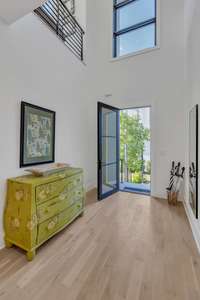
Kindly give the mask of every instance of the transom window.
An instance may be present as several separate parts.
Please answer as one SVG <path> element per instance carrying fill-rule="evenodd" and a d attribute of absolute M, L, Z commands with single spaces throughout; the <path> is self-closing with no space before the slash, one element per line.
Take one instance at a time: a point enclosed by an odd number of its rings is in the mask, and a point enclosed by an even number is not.
<path fill-rule="evenodd" d="M 114 57 L 117 57 L 140 51 L 145 49 L 152 48 L 156 46 L 156 0 L 114 0 L 114 30 L 113 34 L 114 42 Z"/>

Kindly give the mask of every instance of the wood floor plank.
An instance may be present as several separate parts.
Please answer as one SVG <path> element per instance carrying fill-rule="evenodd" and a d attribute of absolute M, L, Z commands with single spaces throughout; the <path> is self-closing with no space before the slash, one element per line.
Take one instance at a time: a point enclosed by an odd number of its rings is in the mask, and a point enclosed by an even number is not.
<path fill-rule="evenodd" d="M 197 249 L 182 205 L 175 207 L 168 206 L 166 201 L 145 196 L 120 192 L 101 202 L 96 202 L 96 190 L 87 194 L 86 209 L 84 216 L 78 219 L 67 228 L 42 246 L 38 251 L 35 260 L 31 263 L 27 262 L 23 252 L 16 248 L 0 250 L 0 300 L 42 300 L 46 299 L 51 300 L 151 300 L 200 300 L 200 257 Z"/>

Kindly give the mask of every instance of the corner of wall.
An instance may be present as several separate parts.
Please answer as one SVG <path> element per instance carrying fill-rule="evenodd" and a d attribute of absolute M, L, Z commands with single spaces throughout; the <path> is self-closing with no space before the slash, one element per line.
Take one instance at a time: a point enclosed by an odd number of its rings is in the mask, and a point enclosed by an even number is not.
<path fill-rule="evenodd" d="M 97 188 L 96 182 L 90 182 L 86 184 L 86 192 L 88 192 L 93 189 Z"/>

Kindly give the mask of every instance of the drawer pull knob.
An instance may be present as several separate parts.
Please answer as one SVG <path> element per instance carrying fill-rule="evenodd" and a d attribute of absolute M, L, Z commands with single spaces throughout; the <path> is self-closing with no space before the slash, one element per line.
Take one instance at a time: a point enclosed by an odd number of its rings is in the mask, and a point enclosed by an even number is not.
<path fill-rule="evenodd" d="M 49 222 L 47 229 L 50 230 L 54 229 L 54 228 L 56 225 L 58 221 L 57 217 L 56 219 L 51 221 L 52 222 Z"/>
<path fill-rule="evenodd" d="M 54 223 L 53 221 L 49 223 L 48 226 L 48 230 L 52 230 L 55 226 L 55 221 Z"/>

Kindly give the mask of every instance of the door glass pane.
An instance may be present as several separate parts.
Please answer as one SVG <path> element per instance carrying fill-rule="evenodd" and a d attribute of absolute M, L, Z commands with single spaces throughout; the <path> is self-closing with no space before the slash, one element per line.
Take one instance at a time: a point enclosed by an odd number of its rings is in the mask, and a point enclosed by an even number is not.
<path fill-rule="evenodd" d="M 117 10 L 117 31 L 134 25 L 150 19 L 155 17 L 155 0 L 138 0 L 133 2 L 118 9 Z"/>
<path fill-rule="evenodd" d="M 117 56 L 120 56 L 135 52 L 141 50 L 154 47 L 155 45 L 155 24 L 151 24 L 149 25 L 138 29 L 121 35 L 117 37 Z"/>
<path fill-rule="evenodd" d="M 115 164 L 117 159 L 116 157 L 117 153 L 116 152 L 116 138 L 108 137 L 102 137 L 102 162 L 103 164 L 107 164 L 115 162 Z"/>
<path fill-rule="evenodd" d="M 118 109 L 99 102 L 98 107 L 99 126 L 98 135 L 98 198 L 103 199 L 112 194 L 118 191 L 119 185 L 119 123 L 118 125 L 119 118 L 119 113 Z"/>
<path fill-rule="evenodd" d="M 117 179 L 116 181 L 117 175 L 117 165 L 115 164 L 111 165 L 105 166 L 102 168 L 102 192 L 103 194 L 117 188 Z"/>
<path fill-rule="evenodd" d="M 114 111 L 112 111 L 106 108 L 102 108 L 102 129 L 103 137 L 110 137 L 108 136 L 116 137 L 116 112 Z"/>

